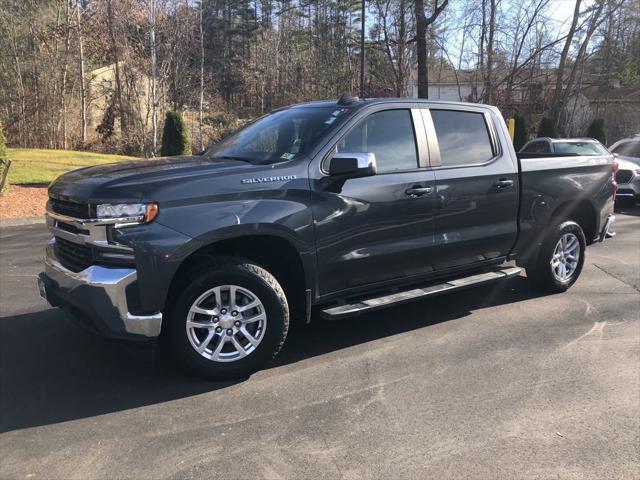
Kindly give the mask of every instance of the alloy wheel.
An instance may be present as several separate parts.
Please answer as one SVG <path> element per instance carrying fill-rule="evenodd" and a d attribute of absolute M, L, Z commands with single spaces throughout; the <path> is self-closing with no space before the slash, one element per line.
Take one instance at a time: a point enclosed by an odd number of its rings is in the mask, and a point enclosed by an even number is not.
<path fill-rule="evenodd" d="M 564 283 L 569 281 L 577 270 L 580 258 L 580 244 L 577 236 L 572 233 L 565 233 L 558 241 L 555 247 L 551 261 L 551 265 L 554 277 L 559 281 Z"/>
<path fill-rule="evenodd" d="M 264 337 L 267 323 L 267 317 L 264 305 L 256 294 L 245 288 L 235 285 L 223 285 L 207 290 L 194 301 L 189 310 L 186 321 L 186 329 L 189 342 L 198 354 L 209 360 L 217 362 L 231 362 L 239 360 L 254 352 Z"/>

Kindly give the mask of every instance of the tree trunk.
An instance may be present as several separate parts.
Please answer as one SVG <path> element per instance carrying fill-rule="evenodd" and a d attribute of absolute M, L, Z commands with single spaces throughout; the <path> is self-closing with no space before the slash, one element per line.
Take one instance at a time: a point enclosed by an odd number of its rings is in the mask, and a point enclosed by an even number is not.
<path fill-rule="evenodd" d="M 87 118 L 86 113 L 86 92 L 85 73 L 84 52 L 81 20 L 82 16 L 80 11 L 81 5 L 80 0 L 77 0 L 76 8 L 77 22 L 78 49 L 79 53 L 80 84 L 81 104 L 81 109 L 80 113 L 81 117 L 81 142 L 83 146 L 86 142 Z"/>
<path fill-rule="evenodd" d="M 200 150 L 204 150 L 204 126 L 203 119 L 204 97 L 204 64 L 205 60 L 204 49 L 204 39 L 203 16 L 203 0 L 201 0 L 199 8 L 199 23 L 200 45 L 200 79 L 199 112 L 199 132 Z"/>
<path fill-rule="evenodd" d="M 436 21 L 439 15 L 443 12 L 447 5 L 449 0 L 444 0 L 442 4 L 438 5 L 438 0 L 435 0 L 432 14 L 427 18 L 424 11 L 424 0 L 415 0 L 416 27 L 416 33 L 417 51 L 418 67 L 417 71 L 418 77 L 417 81 L 418 85 L 418 98 L 428 98 L 428 56 L 426 40 L 426 34 L 428 27 Z"/>
<path fill-rule="evenodd" d="M 157 72 L 155 32 L 156 23 L 155 0 L 150 0 L 150 45 L 151 79 L 152 129 L 152 143 L 151 156 L 154 158 L 157 150 L 157 103 L 156 82 Z"/>
<path fill-rule="evenodd" d="M 492 84 L 493 68 L 494 43 L 496 8 L 496 0 L 490 0 L 489 25 L 489 31 L 487 45 L 487 65 L 484 83 L 485 102 L 488 104 L 492 104 L 493 100 L 493 88 Z"/>
<path fill-rule="evenodd" d="M 67 81 L 68 63 L 68 57 L 70 45 L 71 30 L 70 21 L 70 4 L 71 0 L 66 0 L 65 23 L 66 32 L 65 36 L 64 59 L 62 69 L 60 93 L 60 112 L 62 123 L 62 148 L 66 150 L 67 148 L 67 129 L 66 106 L 66 97 L 65 99 Z"/>
<path fill-rule="evenodd" d="M 425 13 L 423 0 L 415 0 L 416 32 L 417 62 L 417 76 L 418 98 L 429 99 L 428 84 L 428 69 L 427 65 L 428 57 L 427 53 L 426 34 L 427 30 Z"/>
<path fill-rule="evenodd" d="M 120 68 L 116 36 L 113 23 L 113 19 L 112 0 L 107 0 L 107 12 L 108 28 L 111 39 L 111 43 L 112 53 L 115 65 L 116 94 L 118 103 L 120 120 L 120 127 L 123 137 L 127 138 L 127 123 L 126 114 L 122 97 L 122 87 L 120 75 Z"/>
<path fill-rule="evenodd" d="M 550 111 L 550 116 L 556 123 L 556 128 L 559 122 L 559 116 L 561 108 L 561 103 L 563 90 L 564 72 L 567 58 L 578 24 L 580 13 L 581 0 L 576 0 L 574 10 L 572 22 L 568 33 L 565 42 L 560 58 L 558 68 L 556 74 L 556 79 L 555 90 L 552 99 Z"/>

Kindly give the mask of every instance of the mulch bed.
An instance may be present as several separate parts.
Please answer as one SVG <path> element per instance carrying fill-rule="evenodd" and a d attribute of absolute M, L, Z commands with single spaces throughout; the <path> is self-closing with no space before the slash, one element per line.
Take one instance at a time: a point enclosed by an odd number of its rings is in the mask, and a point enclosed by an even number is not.
<path fill-rule="evenodd" d="M 47 187 L 43 186 L 27 186 L 11 185 L 6 193 L 0 197 L 0 219 L 9 219 L 27 217 L 43 216 L 45 212 L 45 208 L 48 197 L 47 194 Z"/>

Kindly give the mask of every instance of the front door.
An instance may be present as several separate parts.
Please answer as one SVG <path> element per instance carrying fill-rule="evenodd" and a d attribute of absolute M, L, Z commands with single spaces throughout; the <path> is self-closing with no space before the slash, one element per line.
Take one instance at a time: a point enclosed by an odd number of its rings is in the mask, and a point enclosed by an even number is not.
<path fill-rule="evenodd" d="M 339 140 L 334 151 L 349 153 L 360 152 L 372 152 L 376 156 L 378 173 L 370 177 L 349 179 L 337 188 L 325 188 L 322 182 L 314 182 L 312 203 L 317 249 L 319 293 L 323 295 L 358 287 L 424 273 L 432 270 L 429 252 L 433 245 L 433 202 L 435 190 L 435 177 L 432 170 L 419 166 L 425 162 L 419 162 L 421 148 L 426 153 L 424 142 L 424 130 L 419 110 L 407 108 L 393 108 L 372 113 L 361 119 Z M 416 142 L 416 131 L 422 143 Z"/>

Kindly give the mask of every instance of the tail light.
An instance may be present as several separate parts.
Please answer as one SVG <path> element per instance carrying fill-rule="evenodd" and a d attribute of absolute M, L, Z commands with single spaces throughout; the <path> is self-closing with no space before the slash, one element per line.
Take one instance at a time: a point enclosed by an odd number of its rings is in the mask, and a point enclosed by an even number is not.
<path fill-rule="evenodd" d="M 613 196 L 615 200 L 615 198 L 617 191 L 618 185 L 616 181 L 616 175 L 619 169 L 619 165 L 617 161 L 615 159 L 613 165 L 612 184 Z"/>

